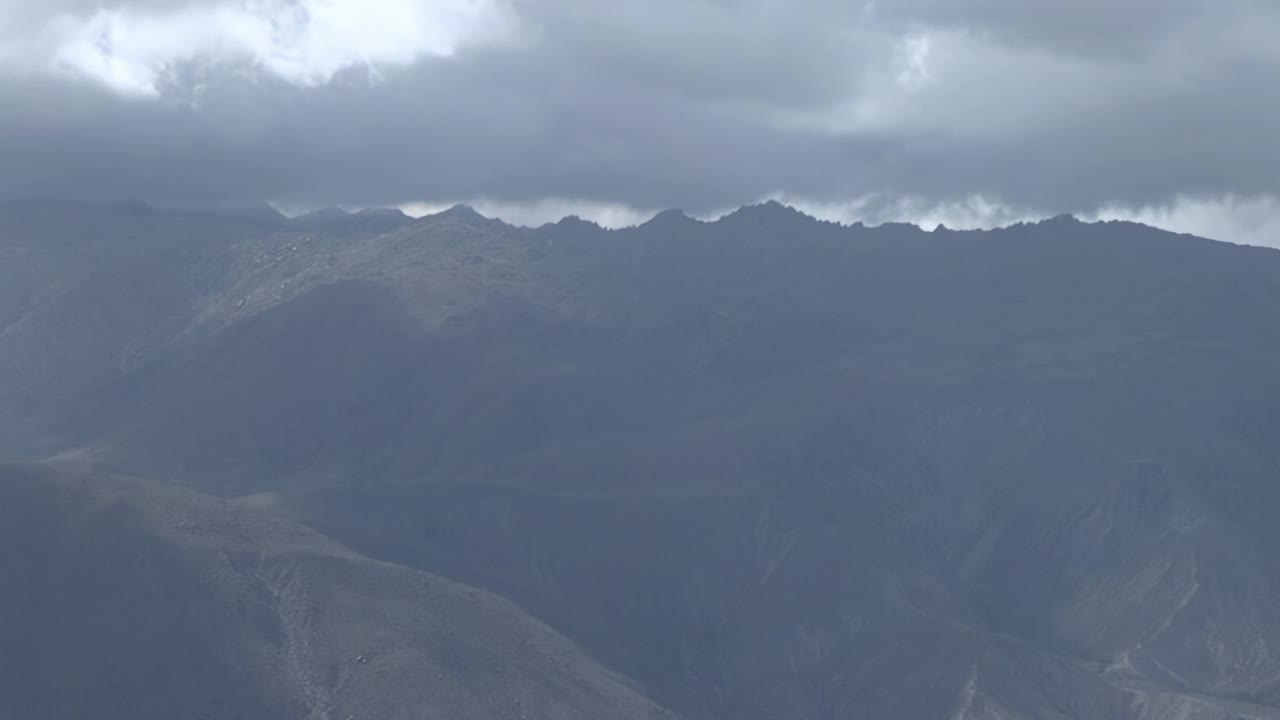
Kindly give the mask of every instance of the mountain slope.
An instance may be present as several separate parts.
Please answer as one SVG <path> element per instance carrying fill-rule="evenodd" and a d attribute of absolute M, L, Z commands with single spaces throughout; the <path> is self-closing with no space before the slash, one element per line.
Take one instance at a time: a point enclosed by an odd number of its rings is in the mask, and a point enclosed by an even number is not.
<path fill-rule="evenodd" d="M 38 466 L 0 466 L 0 569 L 10 588 L 0 598 L 0 642 L 5 648 L 0 683 L 0 718 L 419 718 L 423 717 L 662 718 L 667 716 L 546 627 L 496 597 L 434 576 L 367 560 L 306 529 L 256 509 L 134 479 L 78 473 Z"/>
<path fill-rule="evenodd" d="M 14 447 L 175 480 L 216 496 L 244 496 L 306 523 L 369 557 L 441 575 L 506 596 L 685 717 L 735 720 L 794 717 L 1112 718 L 1116 720 L 1276 718 L 1280 700 L 1280 530 L 1271 519 L 1280 462 L 1280 252 L 1215 243 L 1125 223 L 1084 224 L 1066 217 L 989 232 L 924 232 L 909 226 L 841 227 L 768 203 L 707 223 L 669 212 L 640 227 L 611 232 L 573 218 L 531 231 L 462 210 L 362 229 L 342 217 L 314 218 L 215 246 L 217 277 L 142 361 L 83 380 L 73 366 L 38 367 L 77 393 L 44 394 Z M 56 335 L 116 348 L 132 330 L 105 320 L 101 336 L 74 326 Z"/>

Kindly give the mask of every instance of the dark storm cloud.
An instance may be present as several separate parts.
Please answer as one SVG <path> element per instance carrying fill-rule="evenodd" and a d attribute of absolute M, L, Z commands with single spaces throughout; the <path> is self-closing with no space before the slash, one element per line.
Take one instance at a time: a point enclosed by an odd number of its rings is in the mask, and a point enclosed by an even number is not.
<path fill-rule="evenodd" d="M 234 204 L 263 198 L 303 204 L 377 204 L 486 198 L 513 203 L 552 198 L 706 211 L 778 194 L 832 203 L 869 195 L 942 204 L 975 196 L 1040 213 L 1158 205 L 1184 196 L 1271 195 L 1280 190 L 1280 158 L 1271 138 L 1280 110 L 1274 78 L 1280 67 L 1280 8 L 1252 0 L 1092 0 L 1076 3 L 1017 0 L 781 3 L 775 0 L 657 0 L 642 6 L 569 0 L 516 0 L 469 24 L 457 45 L 400 31 L 388 40 L 377 23 L 356 28 L 349 48 L 340 32 L 374 5 L 389 23 L 432 3 L 302 0 L 289 36 L 246 31 L 229 41 L 216 33 L 240 33 L 244 14 L 270 13 L 271 2 L 224 2 L 239 15 L 182 16 L 184 4 L 155 2 L 107 6 L 89 35 L 73 33 L 101 7 L 83 2 L 0 10 L 0 193 L 147 198 L 161 203 Z M 189 54 L 171 40 L 174 34 L 195 33 Z M 306 30 L 318 18 L 331 22 L 325 34 Z"/>

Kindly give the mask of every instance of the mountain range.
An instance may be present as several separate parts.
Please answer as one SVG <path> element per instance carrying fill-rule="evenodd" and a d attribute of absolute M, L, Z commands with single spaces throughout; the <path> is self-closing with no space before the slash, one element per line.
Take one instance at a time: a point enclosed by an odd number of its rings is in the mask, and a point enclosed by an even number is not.
<path fill-rule="evenodd" d="M 985 232 L 826 223 L 774 202 L 747 207 L 708 223 L 670 210 L 639 226 L 612 231 L 574 217 L 538 228 L 513 227 L 463 206 L 416 220 L 393 211 L 321 212 L 293 219 L 265 212 L 218 213 L 47 201 L 0 203 L 0 429 L 0 570 L 9 589 L 0 596 L 0 718 L 668 718 L 688 720 L 934 719 L 1275 720 L 1280 711 L 1280 405 L 1280 251 L 1221 243 L 1124 222 L 1086 223 L 1067 216 Z"/>

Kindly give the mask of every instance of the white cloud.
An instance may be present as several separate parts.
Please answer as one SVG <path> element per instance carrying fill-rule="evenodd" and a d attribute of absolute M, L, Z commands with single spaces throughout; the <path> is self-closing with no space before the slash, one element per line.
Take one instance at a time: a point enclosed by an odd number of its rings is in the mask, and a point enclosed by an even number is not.
<path fill-rule="evenodd" d="M 962 199 L 938 203 L 917 197 L 905 197 L 889 199 L 874 194 L 841 202 L 818 201 L 776 193 L 768 199 L 774 199 L 820 219 L 845 224 L 863 223 L 872 226 L 890 222 L 903 222 L 917 225 L 927 230 L 935 230 L 940 224 L 955 230 L 986 229 L 1006 226 L 1019 222 L 1041 220 L 1045 214 L 1012 208 L 998 201 L 982 195 L 973 195 Z"/>
<path fill-rule="evenodd" d="M 870 195 L 847 201 L 821 201 L 776 192 L 760 200 L 775 200 L 819 219 L 849 225 L 860 222 L 872 226 L 890 222 L 911 223 L 931 232 L 941 225 L 953 230 L 989 229 L 1043 220 L 1048 214 L 1029 209 L 1017 209 L 982 194 L 940 203 L 918 197 L 892 198 Z M 1244 198 L 1233 196 L 1207 197 L 1180 197 L 1168 204 L 1137 207 L 1109 206 L 1096 211 L 1075 213 L 1086 222 L 1119 220 L 1137 222 L 1173 232 L 1242 244 L 1280 247 L 1280 197 L 1263 195 Z M 480 213 L 519 226 L 535 227 L 574 215 L 611 229 L 643 224 L 659 211 L 635 209 L 624 204 L 557 199 L 518 203 L 480 199 L 468 203 Z M 456 203 L 413 203 L 399 206 L 407 214 L 417 217 L 444 211 Z M 695 215 L 710 222 L 735 209 Z"/>
<path fill-rule="evenodd" d="M 483 199 L 468 202 L 475 210 L 486 217 L 497 218 L 515 226 L 537 227 L 547 223 L 553 223 L 572 215 L 595 223 L 607 228 L 618 228 L 638 225 L 652 218 L 658 212 L 654 210 L 638 210 L 623 204 L 549 198 L 527 203 L 505 202 Z M 407 214 L 416 217 L 437 213 L 449 208 L 454 203 L 410 203 L 398 207 Z"/>
<path fill-rule="evenodd" d="M 1137 207 L 1110 205 L 1095 211 L 1077 212 L 1076 216 L 1085 221 L 1124 220 L 1148 225 L 1169 231 L 1240 244 L 1280 247 L 1280 197 L 1273 195 L 1238 196 L 1222 195 L 1209 197 L 1180 196 L 1167 203 Z M 818 202 L 779 194 L 771 197 L 821 219 L 848 224 L 859 222 L 874 225 L 889 222 L 907 222 L 931 231 L 941 224 L 953 230 L 989 229 L 1045 219 L 1047 213 L 1012 207 L 993 198 L 977 195 L 954 201 L 934 202 L 916 197 L 885 199 L 874 194 L 846 202 Z"/>
<path fill-rule="evenodd" d="M 908 89 L 918 89 L 938 80 L 931 66 L 931 55 L 933 44 L 931 36 L 927 34 L 918 34 L 904 37 L 899 41 L 896 51 L 896 61 L 898 68 L 896 79 L 899 85 Z"/>
<path fill-rule="evenodd" d="M 413 202 L 399 205 L 395 207 L 407 215 L 414 218 L 420 218 L 429 215 L 438 214 L 448 209 L 457 203 L 442 203 L 434 202 L 430 203 L 422 202 Z M 353 208 L 343 208 L 349 211 Z M 310 210 L 315 208 L 308 208 Z"/>
<path fill-rule="evenodd" d="M 326 84 L 336 73 L 351 67 L 406 66 L 425 56 L 451 57 L 460 47 L 512 38 L 516 19 L 501 0 L 226 0 L 148 9 L 131 5 L 99 8 L 88 14 L 66 13 L 47 19 L 31 41 L 0 36 L 0 62 L 10 66 L 22 61 L 33 69 L 51 69 L 91 80 L 126 95 L 151 96 L 158 94 L 166 77 L 184 63 L 243 64 L 300 86 Z"/>
<path fill-rule="evenodd" d="M 1259 195 L 1248 197 L 1226 195 L 1215 197 L 1199 197 L 1181 196 L 1168 203 L 1141 207 L 1107 206 L 1090 217 L 1099 220 L 1126 220 L 1145 224 L 1171 231 L 1242 244 L 1276 247 L 1280 247 L 1280 198 L 1274 195 Z"/>

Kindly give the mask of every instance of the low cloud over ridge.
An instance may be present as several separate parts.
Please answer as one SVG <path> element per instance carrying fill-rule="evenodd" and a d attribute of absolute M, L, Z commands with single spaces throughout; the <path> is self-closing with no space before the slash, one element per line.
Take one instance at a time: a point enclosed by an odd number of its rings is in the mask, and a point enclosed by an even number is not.
<path fill-rule="evenodd" d="M 574 0 L 240 0 L 88 2 L 0 2 L 0 195 L 62 194 L 101 199 L 136 197 L 173 204 L 238 204 L 264 198 L 292 204 L 396 205 L 484 198 L 507 207 L 682 208 L 703 214 L 772 196 L 825 207 L 861 203 L 869 218 L 903 212 L 923 222 L 947 222 L 948 207 L 979 223 L 1067 212 L 1145 217 L 1233 239 L 1267 243 L 1273 221 L 1234 215 L 1274 206 L 1280 187 L 1280 152 L 1270 138 L 1280 114 L 1280 95 L 1265 91 L 1280 68 L 1280 6 L 1258 0 L 1089 0 L 1078 3 L 1021 0 L 781 3 L 774 0 L 661 0 L 634 7 Z"/>

